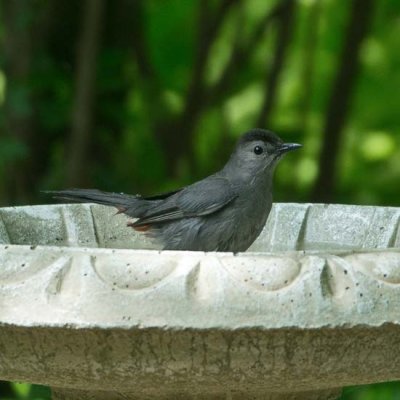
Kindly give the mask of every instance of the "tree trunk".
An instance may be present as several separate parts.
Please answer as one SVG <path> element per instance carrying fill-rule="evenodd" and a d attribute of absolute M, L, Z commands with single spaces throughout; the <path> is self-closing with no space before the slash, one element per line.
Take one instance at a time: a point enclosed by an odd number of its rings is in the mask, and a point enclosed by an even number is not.
<path fill-rule="evenodd" d="M 348 4 L 352 4 L 349 21 L 344 37 L 345 42 L 343 48 L 336 77 L 333 82 L 332 90 L 328 105 L 327 113 L 324 128 L 324 138 L 319 159 L 319 171 L 313 191 L 311 196 L 311 200 L 317 202 L 331 202 L 334 198 L 337 175 L 337 161 L 341 143 L 343 139 L 343 131 L 350 107 L 351 103 L 351 98 L 359 69 L 359 50 L 364 38 L 366 37 L 371 18 L 373 14 L 372 10 L 373 0 L 354 0 Z"/>
<path fill-rule="evenodd" d="M 33 11 L 31 3 L 24 0 L 2 1 L 3 22 L 5 34 L 4 39 L 4 68 L 7 78 L 7 91 L 6 95 L 4 119 L 6 135 L 15 153 L 9 155 L 10 158 L 5 171 L 5 180 L 3 184 L 3 202 L 8 203 L 25 203 L 31 200 L 29 194 L 33 191 L 29 189 L 32 185 L 29 165 L 32 160 L 29 143 L 34 129 L 31 90 L 29 83 L 31 70 L 32 50 L 32 17 Z"/>
<path fill-rule="evenodd" d="M 257 126 L 262 127 L 268 126 L 269 118 L 272 110 L 277 98 L 277 92 L 280 76 L 283 69 L 293 30 L 293 23 L 295 7 L 295 2 L 291 0 L 286 2 L 280 11 L 277 19 L 278 29 L 276 39 L 275 52 L 270 70 L 265 81 L 265 96 L 257 122 Z"/>
<path fill-rule="evenodd" d="M 300 79 L 302 83 L 301 88 L 301 95 L 298 101 L 299 129 L 300 135 L 305 135 L 308 129 L 309 123 L 309 119 L 314 81 L 314 73 L 316 66 L 315 62 L 318 43 L 318 39 L 321 13 L 322 6 L 321 2 L 317 1 L 310 6 L 306 22 L 306 29 L 304 43 L 301 47 L 304 47 L 304 56 L 301 62 L 302 63 Z"/>
<path fill-rule="evenodd" d="M 95 91 L 96 64 L 100 42 L 102 20 L 105 4 L 105 0 L 86 0 L 84 10 L 82 29 L 78 45 L 75 87 L 76 91 L 72 115 L 72 124 L 70 140 L 67 157 L 67 186 L 79 186 L 87 183 L 88 175 L 89 144 L 93 127 L 93 107 Z"/>
<path fill-rule="evenodd" d="M 0 399 L 5 398 L 11 398 L 9 399 L 15 398 L 15 394 L 10 382 L 6 381 L 0 381 Z"/>

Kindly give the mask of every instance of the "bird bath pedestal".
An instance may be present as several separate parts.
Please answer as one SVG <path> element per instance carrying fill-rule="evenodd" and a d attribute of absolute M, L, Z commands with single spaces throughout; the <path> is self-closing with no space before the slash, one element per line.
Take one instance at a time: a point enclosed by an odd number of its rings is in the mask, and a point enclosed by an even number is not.
<path fill-rule="evenodd" d="M 324 400 L 337 398 L 343 386 L 400 379 L 400 240 L 399 227 L 400 209 L 333 205 L 275 204 L 263 233 L 247 253 L 237 254 L 144 250 L 152 245 L 144 238 L 125 226 L 126 219 L 109 208 L 90 205 L 69 205 L 4 208 L 0 212 L 0 379 L 24 381 L 52 386 L 54 400 L 213 399 L 285 399 Z"/>

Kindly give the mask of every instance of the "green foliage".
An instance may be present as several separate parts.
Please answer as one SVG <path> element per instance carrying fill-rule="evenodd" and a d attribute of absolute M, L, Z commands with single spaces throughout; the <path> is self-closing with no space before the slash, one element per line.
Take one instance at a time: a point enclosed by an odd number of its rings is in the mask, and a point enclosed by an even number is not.
<path fill-rule="evenodd" d="M 148 1 L 143 8 L 144 43 L 152 71 L 149 79 L 143 79 L 131 50 L 131 43 L 112 42 L 117 27 L 107 26 L 98 58 L 94 118 L 87 169 L 90 175 L 90 185 L 112 190 L 150 193 L 181 184 L 209 173 L 224 162 L 211 154 L 226 156 L 239 133 L 253 126 L 265 94 L 264 84 L 265 73 L 272 61 L 275 31 L 269 27 L 247 58 L 238 60 L 238 67 L 225 90 L 216 101 L 204 109 L 194 129 L 194 152 L 188 151 L 188 157 L 194 157 L 195 170 L 176 177 L 167 175 L 164 149 L 158 141 L 155 132 L 181 114 L 185 104 L 185 98 L 192 76 L 198 39 L 197 27 L 200 2 L 174 2 Z M 400 135 L 398 107 L 400 99 L 394 88 L 400 84 L 399 27 L 397 20 L 400 8 L 397 2 L 379 1 L 376 7 L 372 30 L 362 47 L 360 58 L 362 66 L 358 79 L 350 116 L 345 126 L 344 140 L 341 144 L 337 187 L 333 201 L 364 204 L 397 204 L 398 186 L 389 183 L 399 179 L 400 169 L 399 145 Z M 302 152 L 287 158 L 277 171 L 276 200 L 302 201 L 307 199 L 318 171 L 317 158 L 323 136 L 322 130 L 331 83 L 335 73 L 349 10 L 346 2 L 302 0 L 298 2 L 293 36 L 287 61 L 282 70 L 278 93 L 268 127 L 287 139 L 304 143 Z M 33 137 L 39 136 L 46 147 L 47 166 L 35 180 L 35 185 L 30 191 L 32 201 L 44 201 L 38 195 L 39 189 L 58 188 L 63 186 L 71 112 L 75 89 L 74 52 L 76 43 L 68 43 L 64 30 L 79 26 L 73 3 L 69 6 L 63 5 L 64 18 L 76 18 L 58 28 L 52 40 L 65 51 L 61 54 L 51 41 L 34 54 L 28 84 L 15 84 L 1 71 L 0 86 L 0 99 L 5 97 L 7 87 L 8 108 L 21 117 L 34 113 Z M 205 87 L 212 87 L 221 76 L 237 43 L 246 43 L 265 13 L 273 6 L 261 1 L 252 1 L 232 9 L 227 15 L 211 47 L 204 78 Z M 0 162 L 0 179 L 8 170 L 7 165 L 32 153 L 32 145 L 13 138 L 12 132 L 5 131 L 10 137 L 1 139 Z M 11 199 L 5 188 L 0 187 L 1 203 L 20 202 L 24 199 Z M 7 130 L 5 115 L 1 115 L 0 121 Z M 214 1 L 213 12 L 219 3 Z"/>
<path fill-rule="evenodd" d="M 22 383 L 13 382 L 11 385 L 11 394 L 5 396 L 0 392 L 0 399 L 3 400 L 51 400 L 51 392 L 49 388 L 43 386 L 35 385 L 31 385 L 26 383 Z"/>
<path fill-rule="evenodd" d="M 367 386 L 353 387 L 344 389 L 343 394 L 340 400 L 400 400 L 400 382 L 393 382 L 391 383 L 369 385 Z"/>

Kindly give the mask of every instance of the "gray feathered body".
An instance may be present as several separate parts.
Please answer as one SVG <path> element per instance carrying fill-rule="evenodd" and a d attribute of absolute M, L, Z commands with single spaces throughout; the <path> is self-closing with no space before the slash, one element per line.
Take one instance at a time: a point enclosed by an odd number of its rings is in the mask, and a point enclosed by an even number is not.
<path fill-rule="evenodd" d="M 121 212 L 142 222 L 129 225 L 162 244 L 163 249 L 172 250 L 213 251 L 237 252 L 247 250 L 260 233 L 266 221 L 272 205 L 271 185 L 272 177 L 268 176 L 257 177 L 255 181 L 232 180 L 222 171 L 172 194 L 147 198 L 123 194 L 102 192 L 97 190 L 83 189 L 77 189 L 53 192 L 57 198 L 81 202 L 94 202 L 99 204 L 115 206 Z"/>
<path fill-rule="evenodd" d="M 168 224 L 160 224 L 149 231 L 148 235 L 152 236 L 163 243 L 165 249 L 176 250 L 211 251 L 237 252 L 247 250 L 258 236 L 266 223 L 272 204 L 272 197 L 269 182 L 261 182 L 263 187 L 254 188 L 249 185 L 232 184 L 232 189 L 237 195 L 228 205 L 209 215 L 199 216 L 177 220 Z M 199 196 L 212 197 L 213 193 L 203 191 Z"/>
<path fill-rule="evenodd" d="M 145 197 L 105 192 L 89 189 L 76 189 L 51 192 L 58 198 L 80 202 L 92 202 L 116 207 L 119 211 L 137 220 L 127 225 L 162 243 L 164 249 L 171 250 L 226 251 L 238 252 L 247 250 L 260 233 L 267 220 L 272 204 L 272 179 L 275 166 L 283 153 L 301 146 L 297 144 L 284 144 L 274 133 L 255 128 L 243 135 L 227 163 L 221 171 L 184 188 L 157 196 Z"/>

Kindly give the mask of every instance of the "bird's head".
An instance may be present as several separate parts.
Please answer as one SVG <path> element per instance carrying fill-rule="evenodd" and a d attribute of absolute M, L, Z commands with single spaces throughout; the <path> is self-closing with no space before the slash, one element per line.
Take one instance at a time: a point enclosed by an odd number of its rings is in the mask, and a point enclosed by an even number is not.
<path fill-rule="evenodd" d="M 227 165 L 228 169 L 230 164 L 232 168 L 239 167 L 244 174 L 257 175 L 273 172 L 275 166 L 284 154 L 295 149 L 302 147 L 302 145 L 294 143 L 285 143 L 273 132 L 261 129 L 252 129 L 242 135 L 238 142 L 234 151 Z"/>

